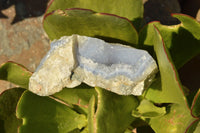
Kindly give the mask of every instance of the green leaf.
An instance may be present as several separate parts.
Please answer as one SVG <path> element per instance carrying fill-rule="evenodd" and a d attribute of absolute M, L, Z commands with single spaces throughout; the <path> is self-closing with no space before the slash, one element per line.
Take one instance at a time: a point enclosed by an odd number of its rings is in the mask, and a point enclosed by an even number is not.
<path fill-rule="evenodd" d="M 156 103 L 172 103 L 167 108 L 167 114 L 157 117 L 152 117 L 151 119 L 147 119 L 147 121 L 154 131 L 160 133 L 180 133 L 185 132 L 190 124 L 198 118 L 195 118 L 191 115 L 190 110 L 187 104 L 186 98 L 183 92 L 183 90 L 178 78 L 178 75 L 172 61 L 168 50 L 157 28 L 155 26 L 154 39 L 154 49 L 156 53 L 159 67 L 160 71 L 160 75 L 158 75 L 157 79 L 153 84 L 147 91 L 145 97 L 150 100 L 154 101 Z"/>
<path fill-rule="evenodd" d="M 97 95 L 95 90 L 94 88 L 89 86 L 85 84 L 81 84 L 80 86 L 73 88 L 65 88 L 60 92 L 57 93 L 52 96 L 53 97 L 62 101 L 66 103 L 80 113 L 83 113 L 87 115 L 88 113 L 88 108 L 90 99 L 93 95 Z"/>
<path fill-rule="evenodd" d="M 80 130 L 79 129 L 76 129 L 74 130 L 67 133 L 80 133 Z"/>
<path fill-rule="evenodd" d="M 182 87 L 179 81 L 178 75 L 175 67 L 174 66 L 169 53 L 162 39 L 162 37 L 157 29 L 154 29 L 154 49 L 157 57 L 160 73 L 160 77 L 158 74 L 157 79 L 150 87 L 146 92 L 145 97 L 151 101 L 155 102 L 156 103 L 173 103 L 186 104 L 185 96 L 184 96 Z"/>
<path fill-rule="evenodd" d="M 145 99 L 143 99 L 140 103 L 140 104 L 137 108 L 136 110 L 133 110 L 132 115 L 135 117 L 141 117 L 148 118 L 161 116 L 165 114 L 166 114 L 166 108 L 164 107 L 158 107 L 156 106 L 151 102 Z"/>
<path fill-rule="evenodd" d="M 126 96 L 118 95 L 114 93 L 108 91 L 104 89 L 99 88 L 95 88 L 98 94 L 98 98 L 97 109 L 94 116 L 94 132 L 99 133 L 121 133 L 125 131 L 128 127 L 136 118 L 132 117 L 131 114 L 132 110 L 134 110 L 138 105 L 138 101 L 136 97 L 132 96 Z"/>
<path fill-rule="evenodd" d="M 19 132 L 22 133 L 64 133 L 72 131 L 76 129 L 80 129 L 86 126 L 87 122 L 85 115 L 76 113 L 76 112 L 71 109 L 68 105 L 63 102 L 58 101 L 60 100 L 53 99 L 49 97 L 44 97 L 38 96 L 28 91 L 26 91 L 22 96 L 18 104 L 17 109 L 17 117 L 22 119 L 23 121 L 23 125 L 19 128 Z"/>
<path fill-rule="evenodd" d="M 115 14 L 122 17 L 125 17 L 131 20 L 132 21 L 137 21 L 143 17 L 143 5 L 142 0 L 113 0 L 115 1 L 111 0 L 53 0 L 50 4 L 46 12 L 46 14 L 58 9 L 64 10 L 68 8 L 82 8 L 94 10 L 96 12 L 101 12 L 106 13 Z"/>
<path fill-rule="evenodd" d="M 19 99 L 21 95 L 24 91 L 24 89 L 20 88 L 14 88 L 7 90 L 0 94 L 0 122 L 1 120 L 0 127 L 0 132 L 3 133 L 17 133 L 18 126 L 19 127 L 22 123 L 22 121 L 18 119 L 17 120 L 16 113 L 16 106 Z"/>
<path fill-rule="evenodd" d="M 200 88 L 199 90 L 196 94 L 193 100 L 192 107 L 191 106 L 191 111 L 192 115 L 196 117 L 200 117 Z"/>
<path fill-rule="evenodd" d="M 176 104 L 173 104 L 168 107 L 168 113 L 166 115 L 157 117 L 154 117 L 149 120 L 148 120 L 150 125 L 156 133 L 184 133 L 187 129 L 187 127 L 196 119 L 192 117 L 188 108 L 185 106 L 180 105 Z"/>
<path fill-rule="evenodd" d="M 18 85 L 23 88 L 28 88 L 29 77 L 33 74 L 29 71 L 23 66 L 13 62 L 7 62 L 3 64 L 0 67 L 0 80 L 5 80 L 13 83 Z"/>
<path fill-rule="evenodd" d="M 196 39 L 200 40 L 200 31 L 199 33 L 200 27 L 200 23 L 194 18 L 188 15 L 184 14 L 178 14 L 174 13 L 176 14 L 172 14 L 172 16 L 177 18 L 182 22 L 182 26 L 190 32 L 191 32 L 191 33 Z"/>
<path fill-rule="evenodd" d="M 94 116 L 95 114 L 95 98 L 96 97 L 92 96 L 89 103 L 88 114 L 88 129 L 89 133 L 94 133 L 96 129 L 95 124 L 95 120 L 96 120 Z"/>
<path fill-rule="evenodd" d="M 169 26 L 163 25 L 158 22 L 154 22 L 150 23 L 141 30 L 139 34 L 139 43 L 141 48 L 144 48 L 148 50 L 152 53 L 152 48 L 150 48 L 154 45 L 154 41 L 155 37 L 153 33 L 154 33 L 154 24 L 158 28 L 166 46 L 168 48 L 175 65 L 177 69 L 178 69 L 184 65 L 184 64 L 197 55 L 200 54 L 200 32 L 199 34 L 200 29 L 200 25 L 196 20 L 191 18 L 191 17 L 181 14 L 174 14 L 173 16 L 179 19 L 181 22 L 180 24 L 176 25 Z"/>
<path fill-rule="evenodd" d="M 51 40 L 58 39 L 63 36 L 68 36 L 74 34 L 76 34 L 88 36 L 100 38 L 110 42 L 118 42 L 132 44 L 137 44 L 138 40 L 138 35 L 132 24 L 126 19 L 113 15 L 102 13 L 96 13 L 90 10 L 80 9 L 69 9 L 64 11 L 60 10 L 56 10 L 55 12 L 48 14 L 45 16 L 43 24 L 44 24 L 44 28 L 48 35 Z"/>
<path fill-rule="evenodd" d="M 198 124 L 194 132 L 195 133 L 199 133 L 200 131 L 200 121 L 198 121 Z"/>
<path fill-rule="evenodd" d="M 199 127 L 199 123 L 198 125 L 199 121 L 198 118 L 197 120 L 193 121 L 188 127 L 185 132 L 186 133 L 196 133 L 194 132 L 200 130 L 198 129 Z M 200 132 L 195 132 L 198 133 Z"/>

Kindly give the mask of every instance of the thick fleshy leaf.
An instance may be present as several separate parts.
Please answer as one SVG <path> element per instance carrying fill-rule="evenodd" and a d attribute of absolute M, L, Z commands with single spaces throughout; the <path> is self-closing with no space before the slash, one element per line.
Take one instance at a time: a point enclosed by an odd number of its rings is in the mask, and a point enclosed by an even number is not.
<path fill-rule="evenodd" d="M 188 127 L 185 132 L 186 133 L 200 133 L 198 132 L 194 132 L 199 130 L 200 131 L 199 129 L 200 127 L 199 128 L 200 124 L 198 124 L 199 122 L 198 118 L 197 120 L 193 121 Z"/>
<path fill-rule="evenodd" d="M 190 32 L 191 32 L 192 35 L 198 40 L 200 40 L 200 31 L 199 33 L 200 27 L 200 23 L 194 18 L 190 16 L 183 14 L 178 14 L 174 13 L 176 14 L 172 14 L 172 16 L 177 18 L 182 22 L 182 26 Z"/>
<path fill-rule="evenodd" d="M 145 97 L 150 100 L 155 102 L 156 103 L 173 103 L 186 104 L 185 98 L 182 87 L 179 81 L 178 75 L 171 59 L 170 55 L 158 30 L 156 29 L 154 29 L 154 38 L 154 48 L 157 58 L 160 72 L 160 76 L 157 77 L 157 81 L 154 82 L 147 91 Z"/>
<path fill-rule="evenodd" d="M 200 88 L 199 90 L 196 94 L 193 100 L 192 107 L 191 106 L 191 111 L 192 115 L 196 117 L 200 117 Z"/>
<path fill-rule="evenodd" d="M 44 97 L 38 96 L 28 91 L 26 91 L 22 96 L 17 106 L 17 117 L 22 119 L 23 121 L 23 125 L 19 128 L 19 132 L 22 133 L 37 133 L 35 132 L 42 133 L 46 132 L 51 133 L 64 133 L 72 131 L 76 129 L 80 129 L 84 127 L 87 123 L 86 116 L 82 114 L 79 114 L 73 110 L 66 104 L 64 102 L 60 102 L 59 100 L 52 99 L 48 97 Z"/>
<path fill-rule="evenodd" d="M 161 35 L 162 35 L 164 42 L 170 53 L 175 65 L 178 69 L 195 56 L 199 54 L 200 54 L 200 32 L 199 34 L 200 28 L 200 24 L 194 19 L 188 16 L 181 14 L 174 14 L 173 16 L 177 18 L 181 21 L 181 23 L 177 25 L 168 26 L 160 24 L 159 22 L 154 22 L 150 23 L 141 30 L 139 36 L 139 43 L 142 48 L 146 48 L 152 52 L 152 48 L 150 48 L 154 45 L 154 41 L 155 37 L 153 33 L 154 31 L 154 24 L 159 30 Z"/>
<path fill-rule="evenodd" d="M 188 108 L 185 106 L 180 105 L 176 104 L 172 104 L 172 105 L 168 107 L 168 111 L 169 111 L 166 115 L 158 117 L 154 117 L 149 120 L 149 123 L 150 125 L 156 133 L 184 133 L 187 129 L 187 127 L 196 119 L 192 117 Z"/>
<path fill-rule="evenodd" d="M 137 108 L 137 109 L 132 112 L 132 115 L 135 117 L 139 117 L 148 118 L 161 116 L 165 114 L 166 114 L 166 108 L 164 107 L 158 107 L 156 106 L 151 102 L 145 99 L 143 99 L 140 103 L 140 104 Z"/>
<path fill-rule="evenodd" d="M 20 87 L 24 88 L 28 88 L 29 77 L 33 74 L 29 71 L 23 66 L 13 62 L 7 62 L 3 64 L 0 67 L 0 80 L 5 80 L 20 86 Z"/>
<path fill-rule="evenodd" d="M 97 95 L 95 89 L 92 87 L 88 86 L 85 84 L 81 84 L 81 85 L 75 88 L 65 88 L 60 92 L 57 93 L 52 96 L 53 97 L 66 103 L 80 113 L 83 113 L 87 115 L 88 111 L 88 108 L 90 99 L 93 95 Z"/>
<path fill-rule="evenodd" d="M 126 96 L 118 95 L 114 93 L 108 91 L 104 89 L 98 88 L 96 88 L 96 90 L 98 94 L 98 98 L 97 109 L 94 116 L 93 121 L 94 119 L 94 132 L 99 133 L 120 133 L 125 132 L 125 131 L 128 127 L 136 118 L 132 117 L 131 114 L 132 110 L 133 110 L 137 107 L 138 103 L 138 101 L 136 97 L 132 96 Z"/>
<path fill-rule="evenodd" d="M 199 133 L 200 131 L 200 121 L 198 121 L 198 124 L 194 132 L 195 133 Z"/>
<path fill-rule="evenodd" d="M 46 14 L 58 9 L 64 10 L 68 8 L 82 8 L 94 10 L 96 12 L 101 12 L 106 13 L 115 14 L 122 17 L 125 17 L 131 20 L 132 21 L 137 21 L 143 17 L 143 5 L 142 0 L 113 0 L 115 1 L 111 0 L 52 0 L 46 12 Z"/>
<path fill-rule="evenodd" d="M 88 129 L 89 133 L 91 133 L 95 132 L 96 128 L 95 130 L 96 127 L 95 126 L 95 116 L 94 118 L 95 112 L 95 98 L 96 97 L 92 96 L 89 103 L 88 114 Z"/>
<path fill-rule="evenodd" d="M 22 121 L 18 119 L 17 120 L 16 113 L 16 106 L 18 101 L 20 97 L 24 91 L 24 89 L 20 88 L 15 88 L 4 91 L 1 95 L 0 93 L 0 122 L 1 120 L 0 127 L 0 132 L 3 133 L 17 133 L 18 126 L 19 127 L 22 123 Z"/>
<path fill-rule="evenodd" d="M 196 118 L 195 118 L 191 115 L 190 110 L 187 104 L 185 95 L 184 95 L 182 87 L 179 81 L 177 73 L 170 56 L 169 51 L 168 51 L 157 28 L 155 26 L 154 35 L 154 49 L 156 53 L 160 71 L 160 78 L 157 78 L 157 80 L 148 90 L 145 96 L 146 98 L 155 102 L 156 103 L 172 103 L 167 108 L 167 114 L 162 116 L 156 117 L 154 117 L 149 120 L 147 120 L 155 132 L 162 133 L 181 133 L 186 131 L 188 127 L 192 122 L 196 120 Z"/>
<path fill-rule="evenodd" d="M 46 32 L 51 40 L 58 39 L 63 36 L 69 36 L 73 34 L 85 35 L 86 36 L 95 37 L 106 40 L 106 41 L 111 42 L 115 42 L 129 44 L 137 44 L 138 40 L 138 35 L 131 22 L 124 18 L 114 15 L 102 13 L 98 13 L 91 11 L 93 10 L 79 9 L 68 9 L 66 10 L 57 10 L 53 12 L 46 15 L 43 22 L 44 28 Z"/>

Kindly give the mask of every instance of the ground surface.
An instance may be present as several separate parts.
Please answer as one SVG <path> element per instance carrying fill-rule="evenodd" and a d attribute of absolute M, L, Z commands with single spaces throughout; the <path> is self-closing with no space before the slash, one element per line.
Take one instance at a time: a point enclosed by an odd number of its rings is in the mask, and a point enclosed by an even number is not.
<path fill-rule="evenodd" d="M 34 71 L 39 63 L 41 59 L 46 53 L 49 49 L 49 40 L 44 31 L 42 25 L 42 18 L 44 13 L 47 6 L 48 0 L 0 0 L 0 65 L 8 60 L 17 62 L 23 65 L 29 69 L 29 70 Z M 196 17 L 200 22 L 200 1 L 198 0 L 143 0 L 144 6 L 144 18 L 146 22 L 157 20 L 164 24 L 175 24 L 179 22 L 170 16 L 171 13 L 179 13 L 181 12 Z M 184 67 L 180 71 L 181 78 L 185 85 L 189 87 L 196 88 L 200 87 L 199 85 L 200 81 L 193 78 L 195 74 L 200 76 L 200 70 L 197 68 L 200 68 L 200 55 Z M 12 84 L 5 81 L 0 81 L 0 94 L 3 90 L 16 86 Z M 193 73 L 190 71 L 191 67 L 196 70 Z"/>

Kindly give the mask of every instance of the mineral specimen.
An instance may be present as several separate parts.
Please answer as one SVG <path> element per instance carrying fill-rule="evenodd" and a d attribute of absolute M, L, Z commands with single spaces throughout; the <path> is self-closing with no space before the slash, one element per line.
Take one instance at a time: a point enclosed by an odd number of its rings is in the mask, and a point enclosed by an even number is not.
<path fill-rule="evenodd" d="M 48 96 L 60 91 L 65 87 L 72 88 L 79 85 L 83 82 L 93 87 L 97 86 L 121 95 L 141 95 L 144 89 L 148 87 L 151 83 L 157 71 L 158 71 L 156 63 L 152 57 L 146 51 L 133 48 L 134 47 L 127 46 L 120 44 L 116 44 L 108 43 L 102 40 L 95 38 L 83 36 L 75 35 L 70 36 L 65 36 L 51 43 L 51 49 L 43 59 L 38 67 L 31 77 L 29 83 L 29 90 L 39 95 L 44 96 Z"/>

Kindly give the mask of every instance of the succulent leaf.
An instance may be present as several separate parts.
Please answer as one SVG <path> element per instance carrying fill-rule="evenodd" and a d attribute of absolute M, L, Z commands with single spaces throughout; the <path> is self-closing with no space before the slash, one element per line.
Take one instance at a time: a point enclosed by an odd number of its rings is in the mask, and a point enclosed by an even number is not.
<path fill-rule="evenodd" d="M 126 96 L 118 95 L 116 94 L 100 88 L 95 88 L 98 94 L 98 98 L 97 109 L 94 115 L 93 122 L 94 120 L 94 126 L 93 128 L 95 133 L 121 133 L 125 131 L 128 127 L 136 118 L 132 117 L 131 114 L 132 110 L 136 109 L 136 108 L 138 105 L 138 101 L 136 97 L 132 96 Z M 111 128 L 114 127 L 116 128 Z"/>
<path fill-rule="evenodd" d="M 155 132 L 162 133 L 184 133 L 187 129 L 189 124 L 190 125 L 193 121 L 197 120 L 191 116 L 189 109 L 185 106 L 180 105 L 176 104 L 173 104 L 167 107 L 169 111 L 166 115 L 162 116 L 156 117 L 151 118 L 149 121 L 150 126 L 152 127 Z"/>
<path fill-rule="evenodd" d="M 195 97 L 194 97 L 192 105 L 191 110 L 192 115 L 196 117 L 200 117 L 200 88 L 198 92 L 197 92 Z"/>
<path fill-rule="evenodd" d="M 96 127 L 95 120 L 95 98 L 96 97 L 92 96 L 89 102 L 88 115 L 88 129 L 89 133 L 91 133 L 95 132 L 96 128 L 95 125 Z"/>
<path fill-rule="evenodd" d="M 46 15 L 43 22 L 44 28 L 46 32 L 51 40 L 58 39 L 63 36 L 70 36 L 73 34 L 77 34 L 82 35 L 99 38 L 105 40 L 109 42 L 115 42 L 129 44 L 137 44 L 138 40 L 138 35 L 132 24 L 127 19 L 114 15 L 102 13 L 97 13 L 90 10 L 82 9 L 68 9 L 66 10 L 57 10 L 53 12 Z"/>
<path fill-rule="evenodd" d="M 53 97 L 62 101 L 66 103 L 77 111 L 84 114 L 88 115 L 89 102 L 92 96 L 95 95 L 95 96 L 97 95 L 95 89 L 92 87 L 88 86 L 84 84 L 81 84 L 80 86 L 73 88 L 65 88 L 60 92 L 57 93 L 52 96 Z"/>
<path fill-rule="evenodd" d="M 200 130 L 199 131 L 200 127 L 199 120 L 198 119 L 194 121 L 188 126 L 188 127 L 185 132 L 186 133 L 198 133 Z"/>
<path fill-rule="evenodd" d="M 24 88 L 28 88 L 29 77 L 33 74 L 29 71 L 23 66 L 13 62 L 7 62 L 3 64 L 0 67 L 0 80 L 5 80 L 20 86 L 20 87 Z"/>
<path fill-rule="evenodd" d="M 7 90 L 0 94 L 0 132 L 3 133 L 17 133 L 18 128 L 22 123 L 22 121 L 18 119 L 17 120 L 16 113 L 16 106 L 18 101 L 20 97 L 24 91 L 24 89 L 20 88 L 14 88 Z"/>
<path fill-rule="evenodd" d="M 141 48 L 147 48 L 151 50 L 154 50 L 152 49 L 148 48 L 153 46 L 153 40 L 155 39 L 154 34 L 152 34 L 154 31 L 154 24 L 159 30 L 161 35 L 162 35 L 164 42 L 170 53 L 176 67 L 178 69 L 195 56 L 199 54 L 200 54 L 200 37 L 199 33 L 200 29 L 200 25 L 195 19 L 185 15 L 181 14 L 174 14 L 173 16 L 177 18 L 181 21 L 181 23 L 177 25 L 168 26 L 160 24 L 160 22 L 154 22 L 150 23 L 147 25 L 140 31 L 139 36 L 139 44 Z"/>
<path fill-rule="evenodd" d="M 34 94 L 28 91 L 26 91 L 22 96 L 19 101 L 17 107 L 17 117 L 22 119 L 23 121 L 23 125 L 19 128 L 19 132 L 21 133 L 25 133 L 29 132 L 30 133 L 41 132 L 55 133 L 59 132 L 60 133 L 64 133 L 72 131 L 76 129 L 81 129 L 86 126 L 87 123 L 86 116 L 82 114 L 79 114 L 73 110 L 64 102 L 50 98 L 51 97 L 41 97 Z"/>
<path fill-rule="evenodd" d="M 154 82 L 147 91 L 146 95 L 144 96 L 148 99 L 155 102 L 156 103 L 174 103 L 185 104 L 185 98 L 181 84 L 179 81 L 178 75 L 172 61 L 168 50 L 165 45 L 163 40 L 162 37 L 157 29 L 157 28 L 154 27 L 154 49 L 157 57 L 160 73 L 157 78 L 157 81 Z"/>
<path fill-rule="evenodd" d="M 164 107 L 158 107 L 156 106 L 151 102 L 145 99 L 143 99 L 140 103 L 140 104 L 137 108 L 137 109 L 132 112 L 132 115 L 135 117 L 149 118 L 161 116 L 165 114 L 166 114 L 166 108 Z"/>
<path fill-rule="evenodd" d="M 96 12 L 101 12 L 106 13 L 115 14 L 122 17 L 125 17 L 131 20 L 132 21 L 137 21 L 137 20 L 142 18 L 143 16 L 143 5 L 142 0 L 113 0 L 86 0 L 52 0 L 46 12 L 46 14 L 58 9 L 64 10 L 68 8 L 82 8 L 94 10 Z"/>
<path fill-rule="evenodd" d="M 198 118 L 195 118 L 191 115 L 189 107 L 188 107 L 185 95 L 184 95 L 182 87 L 179 81 L 177 73 L 170 56 L 165 44 L 160 33 L 159 34 L 159 30 L 155 27 L 154 34 L 155 38 L 154 45 L 154 49 L 156 53 L 158 61 L 160 71 L 160 75 L 161 79 L 158 78 L 156 83 L 149 88 L 145 96 L 148 99 L 153 101 L 157 103 L 173 103 L 168 106 L 167 107 L 169 111 L 166 115 L 157 117 L 154 117 L 149 120 L 149 123 L 154 130 L 156 132 L 169 133 L 185 132 L 190 124 Z M 159 87 L 162 89 L 157 89 L 152 87 Z M 165 128 L 161 127 L 165 126 Z M 161 82 L 158 81 L 161 80 Z"/>
<path fill-rule="evenodd" d="M 195 38 L 198 40 L 200 40 L 200 31 L 199 33 L 200 27 L 200 23 L 194 18 L 190 16 L 183 14 L 178 14 L 174 13 L 176 14 L 172 14 L 172 16 L 180 20 L 182 24 L 182 26 L 190 32 L 194 37 Z"/>
<path fill-rule="evenodd" d="M 194 132 L 195 133 L 199 133 L 200 131 L 200 121 L 198 121 L 198 124 Z"/>

